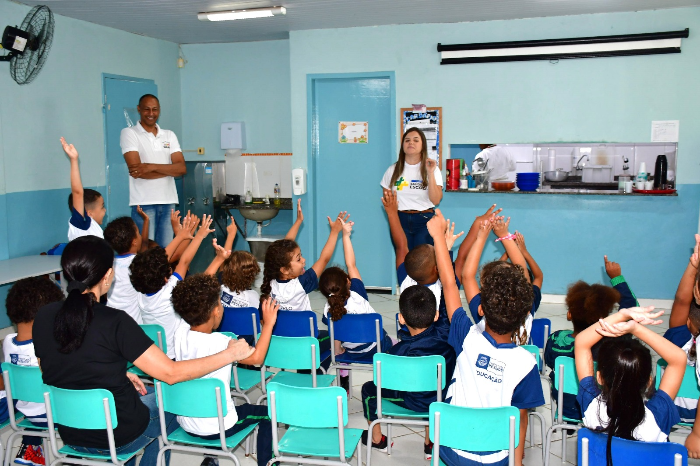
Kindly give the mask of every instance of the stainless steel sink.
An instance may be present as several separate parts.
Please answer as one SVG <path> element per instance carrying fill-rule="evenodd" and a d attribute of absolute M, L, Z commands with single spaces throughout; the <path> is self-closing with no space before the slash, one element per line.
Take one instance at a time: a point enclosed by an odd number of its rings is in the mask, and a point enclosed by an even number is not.
<path fill-rule="evenodd" d="M 242 208 L 238 210 L 242 216 L 247 219 L 257 222 L 261 222 L 269 220 L 277 216 L 279 209 L 273 208 L 256 209 L 254 208 Z"/>

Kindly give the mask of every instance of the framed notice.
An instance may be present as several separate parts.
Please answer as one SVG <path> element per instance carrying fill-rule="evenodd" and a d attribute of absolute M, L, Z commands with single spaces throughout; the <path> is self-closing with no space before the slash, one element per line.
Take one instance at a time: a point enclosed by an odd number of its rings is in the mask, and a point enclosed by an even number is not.
<path fill-rule="evenodd" d="M 438 167 L 442 170 L 442 146 L 441 142 L 442 128 L 442 107 L 427 107 L 425 112 L 418 112 L 413 110 L 413 108 L 400 108 L 400 115 L 402 123 L 401 132 L 402 136 L 407 129 L 414 127 L 421 129 L 425 135 L 428 147 L 428 156 L 438 162 Z"/>
<path fill-rule="evenodd" d="M 368 122 L 361 122 L 341 121 L 339 124 L 339 143 L 353 143 L 368 144 Z"/>

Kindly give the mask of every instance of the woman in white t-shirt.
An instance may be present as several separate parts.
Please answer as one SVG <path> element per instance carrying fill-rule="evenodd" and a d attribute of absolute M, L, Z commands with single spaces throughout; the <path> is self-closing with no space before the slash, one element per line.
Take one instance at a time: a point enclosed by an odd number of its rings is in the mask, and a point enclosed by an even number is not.
<path fill-rule="evenodd" d="M 423 132 L 417 128 L 410 128 L 403 135 L 401 148 L 397 162 L 388 168 L 383 177 L 380 184 L 384 190 L 392 189 L 396 191 L 399 205 L 399 218 L 406 236 L 409 250 L 421 244 L 434 244 L 428 231 L 426 225 L 428 221 L 434 214 L 434 208 L 441 200 L 443 195 L 442 188 L 443 183 L 440 171 L 435 160 L 428 158 L 426 138 Z"/>

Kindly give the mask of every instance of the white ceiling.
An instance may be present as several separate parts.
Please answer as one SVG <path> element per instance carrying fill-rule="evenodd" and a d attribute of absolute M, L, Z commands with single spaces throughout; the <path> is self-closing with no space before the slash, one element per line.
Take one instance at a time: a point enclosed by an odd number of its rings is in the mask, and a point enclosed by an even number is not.
<path fill-rule="evenodd" d="M 394 24 L 443 23 L 495 20 L 658 9 L 694 6 L 700 6 L 700 0 L 244 0 L 240 1 L 206 0 L 21 0 L 28 5 L 46 4 L 57 14 L 176 43 L 197 43 L 238 42 L 283 39 L 288 38 L 290 31 L 313 29 L 340 28 Z M 270 6 L 286 6 L 287 16 L 228 22 L 204 22 L 197 19 L 197 12 Z"/>

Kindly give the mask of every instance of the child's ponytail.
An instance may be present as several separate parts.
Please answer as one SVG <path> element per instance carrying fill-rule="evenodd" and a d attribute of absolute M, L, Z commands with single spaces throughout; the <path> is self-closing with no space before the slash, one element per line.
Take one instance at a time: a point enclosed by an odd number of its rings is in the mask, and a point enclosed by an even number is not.
<path fill-rule="evenodd" d="M 644 397 L 648 387 L 652 368 L 650 351 L 638 341 L 633 339 L 607 339 L 602 344 L 598 354 L 598 368 L 602 381 L 602 398 L 605 403 L 607 416 L 610 421 L 605 428 L 608 438 L 606 453 L 607 465 L 612 466 L 612 436 L 634 441 L 633 432 L 644 419 L 645 415 Z"/>
<path fill-rule="evenodd" d="M 94 236 L 84 236 L 71 241 L 65 248 L 61 258 L 61 265 L 68 283 L 68 296 L 55 316 L 54 325 L 54 337 L 60 346 L 59 351 L 65 354 L 71 353 L 81 347 L 93 317 L 93 306 L 97 301 L 99 297 L 90 292 L 84 292 L 98 285 L 112 267 L 114 258 L 112 249 L 106 241 Z"/>
<path fill-rule="evenodd" d="M 269 247 L 266 252 L 263 273 L 263 279 L 260 289 L 261 293 L 260 300 L 261 303 L 270 296 L 271 290 L 271 281 L 274 279 L 279 279 L 281 273 L 280 269 L 290 266 L 292 254 L 298 247 L 296 241 L 285 239 L 274 241 Z"/>
<path fill-rule="evenodd" d="M 323 271 L 319 280 L 319 289 L 323 295 L 327 298 L 329 306 L 328 314 L 332 321 L 339 321 L 347 312 L 345 307 L 345 303 L 350 296 L 350 292 L 348 283 L 350 279 L 347 273 L 338 267 L 330 267 Z"/>

